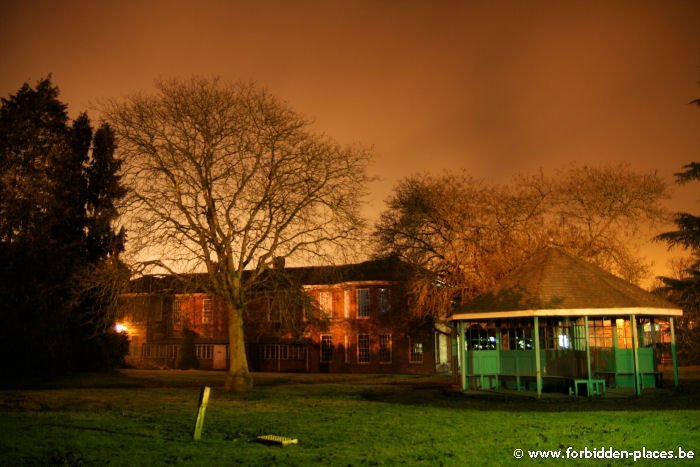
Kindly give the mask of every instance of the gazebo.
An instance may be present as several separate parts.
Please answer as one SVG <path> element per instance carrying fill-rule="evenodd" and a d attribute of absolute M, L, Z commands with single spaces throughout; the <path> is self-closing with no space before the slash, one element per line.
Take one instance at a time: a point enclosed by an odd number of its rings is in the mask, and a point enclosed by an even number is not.
<path fill-rule="evenodd" d="M 490 289 L 454 312 L 450 319 L 458 337 L 456 341 L 461 388 L 498 389 L 504 387 L 527 390 L 532 383 L 540 397 L 544 387 L 565 388 L 578 395 L 579 387 L 585 388 L 588 396 L 605 393 L 606 387 L 631 388 L 638 396 L 644 387 L 659 386 L 663 383 L 659 363 L 673 362 L 674 385 L 678 385 L 674 324 L 674 317 L 682 316 L 682 310 L 665 300 L 623 280 L 555 246 L 549 246 Z"/>

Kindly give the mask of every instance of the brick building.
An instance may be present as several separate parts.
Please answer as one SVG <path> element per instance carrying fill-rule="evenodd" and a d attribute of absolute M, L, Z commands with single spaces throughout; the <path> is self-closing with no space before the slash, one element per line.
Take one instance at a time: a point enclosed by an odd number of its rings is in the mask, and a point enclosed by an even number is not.
<path fill-rule="evenodd" d="M 373 373 L 429 373 L 448 370 L 451 348 L 449 335 L 436 329 L 431 320 L 409 316 L 405 289 L 408 267 L 395 258 L 338 266 L 276 268 L 276 274 L 284 279 L 269 282 L 253 292 L 245 316 L 246 348 L 251 371 L 279 371 Z M 141 367 L 182 367 L 188 357 L 197 359 L 193 365 L 203 369 L 225 369 L 227 365 L 227 323 L 222 304 L 199 288 L 172 276 L 145 276 L 132 282 L 129 292 L 122 296 L 122 322 L 130 336 L 129 364 Z"/>

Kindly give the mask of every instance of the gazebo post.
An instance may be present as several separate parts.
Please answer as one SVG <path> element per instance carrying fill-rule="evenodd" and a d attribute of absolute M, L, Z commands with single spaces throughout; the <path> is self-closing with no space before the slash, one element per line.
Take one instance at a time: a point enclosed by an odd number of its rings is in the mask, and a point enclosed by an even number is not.
<path fill-rule="evenodd" d="M 632 314 L 634 315 L 630 315 L 630 323 L 632 334 L 633 362 L 635 392 L 636 396 L 641 394 L 641 390 L 639 370 L 638 343 L 638 332 L 636 320 L 636 315 Z"/>
<path fill-rule="evenodd" d="M 676 339 L 674 327 L 674 319 L 671 315 L 669 318 L 670 329 L 671 335 L 671 350 L 673 367 L 674 381 L 674 388 L 677 388 L 679 383 L 679 378 L 677 361 L 676 348 Z"/>
<path fill-rule="evenodd" d="M 466 376 L 467 370 L 467 359 L 464 332 L 464 321 L 458 321 L 458 332 L 459 334 L 458 339 L 459 345 L 460 371 L 460 375 L 461 389 L 464 393 L 467 389 L 467 380 Z"/>
<path fill-rule="evenodd" d="M 618 349 L 619 347 L 617 329 L 617 317 L 611 317 L 612 336 L 612 340 L 613 352 L 612 362 L 614 366 L 612 369 L 614 373 L 612 382 L 614 387 L 617 387 L 618 375 L 618 361 L 617 363 L 618 355 Z"/>
<path fill-rule="evenodd" d="M 589 322 L 587 314 L 584 318 L 584 333 L 586 345 L 587 369 L 587 380 L 588 378 L 587 387 L 587 395 L 589 399 L 592 397 L 592 379 L 591 364 L 590 345 L 589 326 Z"/>
<path fill-rule="evenodd" d="M 542 385 L 541 364 L 540 357 L 539 324 L 539 320 L 538 316 L 534 316 L 534 335 L 536 367 L 536 375 L 537 397 L 540 398 L 542 391 Z"/>

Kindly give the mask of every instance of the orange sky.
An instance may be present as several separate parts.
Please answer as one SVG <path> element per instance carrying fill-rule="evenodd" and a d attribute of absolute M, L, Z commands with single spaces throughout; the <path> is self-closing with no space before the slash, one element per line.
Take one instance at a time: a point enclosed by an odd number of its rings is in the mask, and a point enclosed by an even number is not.
<path fill-rule="evenodd" d="M 372 170 L 381 177 L 372 187 L 372 213 L 378 213 L 397 180 L 416 171 L 464 168 L 476 177 L 505 181 L 517 172 L 560 167 L 570 163 L 591 164 L 626 161 L 641 170 L 657 170 L 670 181 L 683 164 L 700 159 L 700 109 L 687 103 L 700 95 L 700 1 L 561 1 L 244 1 L 0 1 L 0 96 L 13 93 L 27 80 L 34 82 L 51 71 L 73 116 L 96 100 L 151 89 L 155 76 L 219 75 L 230 80 L 256 80 L 338 140 L 374 145 L 377 160 Z M 677 188 L 669 207 L 698 212 L 699 185 Z M 656 273 L 663 273 L 668 256 L 662 244 L 644 250 L 657 264 Z"/>

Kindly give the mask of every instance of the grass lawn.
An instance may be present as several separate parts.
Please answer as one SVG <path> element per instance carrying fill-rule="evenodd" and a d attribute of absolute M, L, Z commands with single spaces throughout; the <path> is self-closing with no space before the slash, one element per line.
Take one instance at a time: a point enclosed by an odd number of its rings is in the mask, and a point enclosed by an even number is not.
<path fill-rule="evenodd" d="M 0 465 L 153 465 L 176 464 L 207 465 L 394 465 L 493 465 L 529 463 L 527 450 L 589 449 L 605 447 L 620 450 L 694 450 L 695 460 L 677 461 L 645 460 L 634 464 L 699 465 L 700 452 L 700 368 L 685 368 L 681 373 L 683 387 L 677 393 L 670 390 L 652 390 L 637 398 L 612 393 L 594 401 L 552 395 L 539 401 L 527 396 L 484 392 L 463 395 L 452 391 L 446 378 L 418 376 L 256 374 L 256 389 L 245 397 L 226 393 L 222 387 L 222 372 L 126 370 L 108 375 L 83 375 L 30 389 L 0 391 Z M 191 437 L 200 385 L 213 386 L 201 441 L 194 443 Z M 266 446 L 253 442 L 256 435 L 275 434 L 299 439 L 299 445 L 283 447 Z M 524 460 L 515 459 L 512 452 L 518 448 L 526 450 Z M 570 459 L 548 462 L 568 464 L 583 462 Z M 612 462 L 608 459 L 592 461 L 600 465 Z M 620 463 L 632 464 L 632 458 Z"/>

